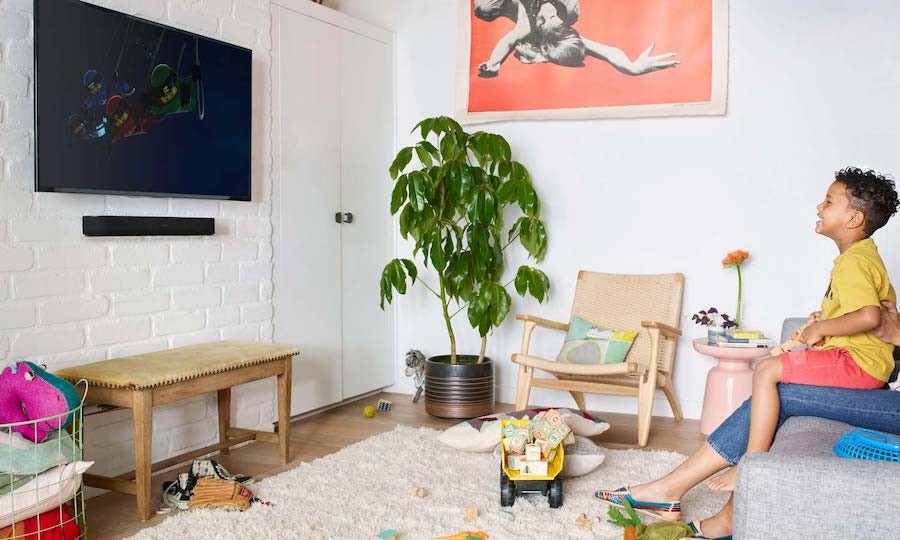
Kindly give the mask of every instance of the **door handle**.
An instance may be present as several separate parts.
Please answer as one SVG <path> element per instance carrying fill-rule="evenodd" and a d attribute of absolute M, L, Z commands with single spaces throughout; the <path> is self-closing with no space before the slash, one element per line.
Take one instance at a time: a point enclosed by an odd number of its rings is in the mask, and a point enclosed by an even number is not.
<path fill-rule="evenodd" d="M 343 222 L 348 224 L 353 223 L 354 219 L 354 217 L 352 213 L 348 212 L 343 214 L 344 218 Z"/>
<path fill-rule="evenodd" d="M 354 219 L 353 214 L 349 212 L 345 213 L 337 212 L 335 215 L 335 223 L 353 223 Z"/>

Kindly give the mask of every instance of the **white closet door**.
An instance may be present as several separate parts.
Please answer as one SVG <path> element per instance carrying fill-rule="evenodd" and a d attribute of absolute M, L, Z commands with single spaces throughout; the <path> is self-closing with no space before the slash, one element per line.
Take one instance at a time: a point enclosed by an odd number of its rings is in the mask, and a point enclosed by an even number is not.
<path fill-rule="evenodd" d="M 393 221 L 390 215 L 390 197 L 392 185 L 388 171 L 394 147 L 393 46 L 350 31 L 343 31 L 341 37 L 341 74 L 342 210 L 353 214 L 353 222 L 342 226 L 343 324 L 343 398 L 348 398 L 393 384 L 395 359 L 393 313 L 389 306 L 384 312 L 379 308 L 379 282 L 383 267 L 393 256 Z"/>
<path fill-rule="evenodd" d="M 341 225 L 335 222 L 334 214 L 340 210 L 341 143 L 340 108 L 341 85 L 340 63 L 335 56 L 340 47 L 342 30 L 296 12 L 273 6 L 278 12 L 273 19 L 274 85 L 273 110 L 277 132 L 275 154 L 275 205 L 273 209 L 276 301 L 274 307 L 275 341 L 299 345 L 301 353 L 293 364 L 292 416 L 342 400 L 341 301 Z"/>

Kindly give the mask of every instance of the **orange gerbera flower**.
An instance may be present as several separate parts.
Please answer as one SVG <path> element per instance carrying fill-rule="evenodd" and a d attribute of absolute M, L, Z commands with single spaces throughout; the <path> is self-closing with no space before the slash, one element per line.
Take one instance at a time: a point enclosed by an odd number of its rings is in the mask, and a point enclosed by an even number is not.
<path fill-rule="evenodd" d="M 748 260 L 749 260 L 750 256 L 750 252 L 743 250 L 736 250 L 727 254 L 725 258 L 722 261 L 723 268 L 732 267 L 738 267 Z"/>

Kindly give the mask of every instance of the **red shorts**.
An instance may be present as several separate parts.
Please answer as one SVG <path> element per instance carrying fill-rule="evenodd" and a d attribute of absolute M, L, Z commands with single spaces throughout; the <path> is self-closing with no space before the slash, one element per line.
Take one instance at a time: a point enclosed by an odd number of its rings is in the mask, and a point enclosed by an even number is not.
<path fill-rule="evenodd" d="M 862 371 L 846 348 L 835 348 L 821 351 L 808 349 L 786 352 L 781 355 L 782 368 L 783 372 L 781 382 L 789 384 L 796 384 L 854 389 L 881 389 L 886 383 Z"/>

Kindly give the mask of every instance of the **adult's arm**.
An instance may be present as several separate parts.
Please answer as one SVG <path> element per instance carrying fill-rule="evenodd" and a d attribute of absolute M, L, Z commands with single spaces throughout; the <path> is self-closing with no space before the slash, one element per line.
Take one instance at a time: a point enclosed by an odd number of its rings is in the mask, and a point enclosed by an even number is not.
<path fill-rule="evenodd" d="M 898 312 L 897 307 L 893 302 L 886 301 L 881 302 L 885 309 L 881 311 L 881 316 L 879 324 L 872 332 L 876 337 L 887 343 L 890 343 L 896 346 L 900 346 L 900 312 Z"/>
<path fill-rule="evenodd" d="M 791 416 L 814 416 L 844 422 L 854 426 L 892 433 L 900 434 L 900 392 L 884 390 L 860 390 L 788 384 L 779 384 L 780 412 L 778 428 Z M 746 452 L 749 433 L 751 400 L 749 398 L 709 436 L 707 441 L 723 458 L 733 464 L 737 463 Z"/>

